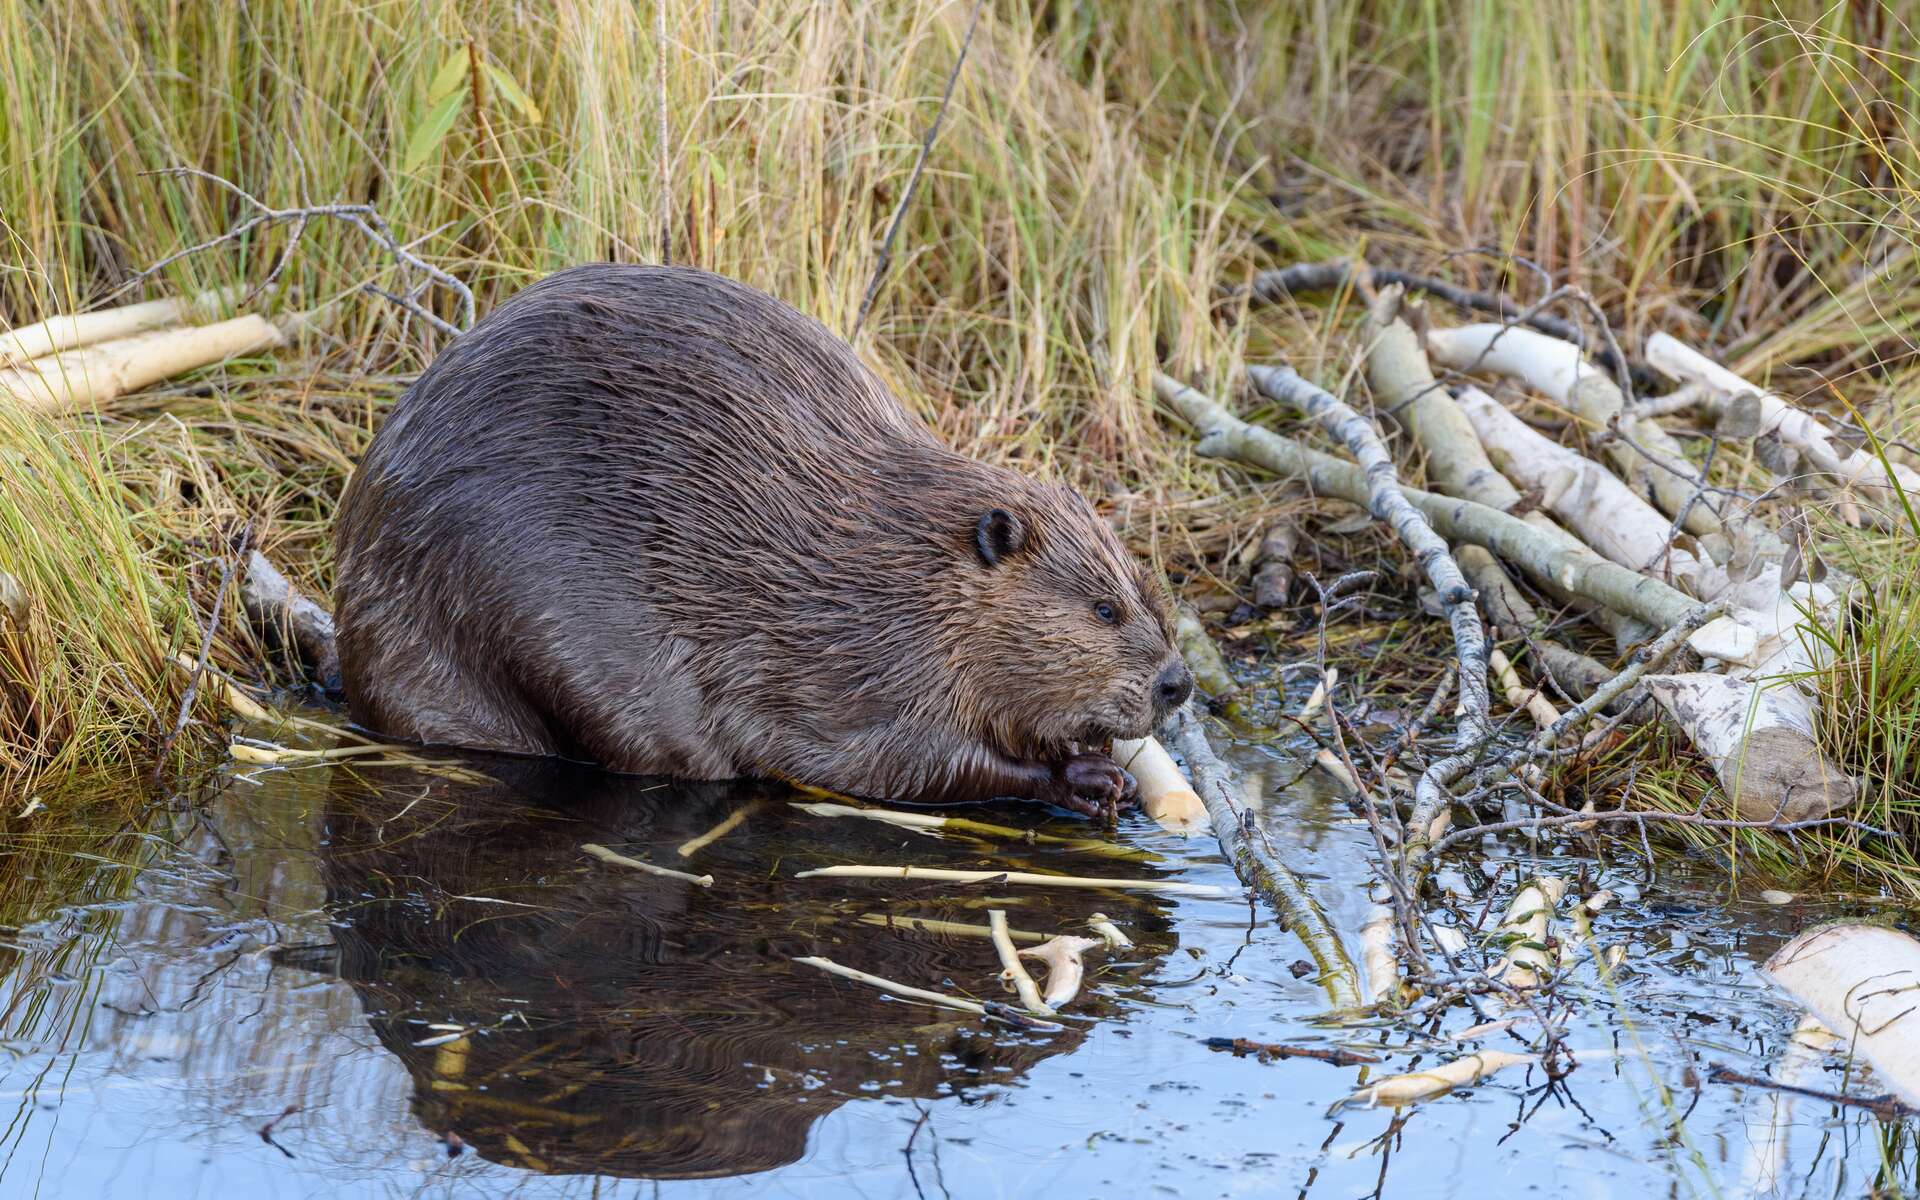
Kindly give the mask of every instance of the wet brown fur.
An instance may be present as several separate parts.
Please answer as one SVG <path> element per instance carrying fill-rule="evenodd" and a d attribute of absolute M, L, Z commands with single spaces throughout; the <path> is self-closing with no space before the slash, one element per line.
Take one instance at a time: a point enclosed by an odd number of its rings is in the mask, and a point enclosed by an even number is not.
<path fill-rule="evenodd" d="M 587 758 L 615 770 L 701 779 L 759 775 L 872 797 L 932 800 L 1057 793 L 1061 766 L 1081 747 L 1145 733 L 1166 703 L 1169 673 L 1186 678 L 1171 644 L 1169 600 L 1079 494 L 948 450 L 825 327 L 750 287 L 695 269 L 598 265 L 567 270 L 525 289 L 456 341 L 402 397 L 346 491 L 338 526 L 337 614 L 344 685 L 356 720 L 384 733 L 425 742 Z M 983 514 L 1010 513 L 1005 557 L 991 564 L 977 543 Z"/>

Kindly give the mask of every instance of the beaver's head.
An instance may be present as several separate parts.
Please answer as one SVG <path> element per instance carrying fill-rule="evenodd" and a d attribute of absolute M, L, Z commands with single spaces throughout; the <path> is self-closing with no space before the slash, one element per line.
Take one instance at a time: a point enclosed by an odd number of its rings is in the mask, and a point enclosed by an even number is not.
<path fill-rule="evenodd" d="M 1002 501 L 962 519 L 969 553 L 970 592 L 978 607 L 978 623 L 957 649 L 958 669 L 986 710 L 981 714 L 992 739 L 1012 755 L 1036 757 L 1103 746 L 1114 738 L 1142 737 L 1192 692 L 1192 678 L 1173 643 L 1171 601 L 1163 585 L 1141 567 L 1081 495 L 1066 487 L 1029 483 Z"/>

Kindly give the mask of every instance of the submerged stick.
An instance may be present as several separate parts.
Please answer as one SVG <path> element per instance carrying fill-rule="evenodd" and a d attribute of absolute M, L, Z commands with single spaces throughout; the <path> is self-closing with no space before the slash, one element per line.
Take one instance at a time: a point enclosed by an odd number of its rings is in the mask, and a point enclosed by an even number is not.
<path fill-rule="evenodd" d="M 859 923 L 884 928 L 953 936 L 988 938 L 992 936 L 991 927 L 935 918 L 904 916 L 885 913 L 864 913 L 858 919 Z M 1015 942 L 1026 942 L 1037 945 L 1046 941 L 1046 935 L 1031 931 L 1009 930 L 1009 935 Z"/>
<path fill-rule="evenodd" d="M 972 883 L 1002 882 L 1013 885 L 1089 889 L 1133 890 L 1224 899 L 1230 893 L 1218 886 L 1169 881 L 1044 875 L 1017 871 L 970 870 L 906 866 L 837 865 L 798 872 L 794 878 L 851 878 L 942 881 L 967 884 Z"/>
<path fill-rule="evenodd" d="M 1103 939 L 1082 937 L 1074 935 L 1059 935 L 1034 948 L 1018 950 L 1018 956 L 1042 962 L 1047 966 L 1047 986 L 1042 998 L 1045 1005 L 1057 1008 L 1074 1000 L 1083 983 L 1085 974 L 1084 953 L 1107 944 Z"/>
<path fill-rule="evenodd" d="M 742 805 L 708 831 L 681 844 L 677 849 L 678 856 L 688 857 L 726 835 L 743 823 L 763 802 L 757 798 Z"/>
<path fill-rule="evenodd" d="M 1457 1088 L 1469 1086 L 1499 1071 L 1518 1065 L 1539 1065 L 1539 1059 L 1535 1055 L 1489 1050 L 1472 1054 L 1428 1070 L 1388 1077 L 1355 1092 L 1335 1104 L 1331 1111 L 1357 1106 L 1376 1107 L 1381 1105 L 1398 1106 L 1445 1094 Z"/>
<path fill-rule="evenodd" d="M 1298 1058 L 1311 1059 L 1339 1066 L 1379 1065 L 1383 1060 L 1376 1056 L 1339 1047 L 1307 1047 L 1259 1042 L 1243 1038 L 1208 1037 L 1201 1043 L 1211 1050 L 1229 1051 L 1239 1058 L 1251 1054 L 1261 1062 Z"/>
<path fill-rule="evenodd" d="M 810 966 L 844 978 L 865 984 L 898 997 L 986 1017 L 998 1016 L 1010 1020 L 1010 1011 L 999 1005 L 991 1007 L 984 1004 L 905 984 L 846 966 L 820 956 L 793 958 L 794 963 Z M 1064 1028 L 1058 1024 L 1039 1020 L 1020 1014 L 1016 1023 L 1028 1028 L 1053 1031 Z"/>
<path fill-rule="evenodd" d="M 1371 1006 L 1397 1005 L 1401 983 L 1398 960 L 1393 947 L 1395 920 L 1394 910 L 1385 905 L 1374 905 L 1361 932 L 1362 959 L 1366 972 L 1365 1000 Z"/>
<path fill-rule="evenodd" d="M 688 882 L 704 888 L 710 888 L 714 881 L 711 875 L 695 875 L 652 864 L 617 853 L 602 845 L 589 843 L 579 847 L 582 851 L 593 857 L 609 864 L 621 866 L 658 876 Z"/>
<path fill-rule="evenodd" d="M 1566 892 L 1566 881 L 1544 875 L 1531 881 L 1517 892 L 1496 931 L 1509 940 L 1506 962 L 1497 973 L 1504 983 L 1517 990 L 1537 988 L 1547 981 L 1557 962 L 1557 957 L 1548 947 L 1554 913 Z"/>
<path fill-rule="evenodd" d="M 1231 779 L 1228 767 L 1216 756 L 1190 703 L 1172 713 L 1163 729 L 1168 741 L 1185 759 L 1196 790 L 1204 801 L 1221 850 L 1242 882 L 1259 894 L 1306 947 L 1320 971 L 1320 982 L 1335 1010 L 1348 1010 L 1363 1007 L 1360 979 L 1343 944 L 1305 883 L 1265 847 L 1258 831 L 1243 824 L 1231 801 Z"/>
<path fill-rule="evenodd" d="M 1125 950 L 1133 948 L 1134 942 L 1111 921 L 1106 914 L 1096 912 L 1089 917 L 1088 926 L 1105 941 L 1111 950 Z"/>
<path fill-rule="evenodd" d="M 1053 845 L 1069 850 L 1129 861 L 1158 861 L 1158 856 L 1146 851 L 1096 839 L 1070 838 L 1024 829 L 935 814 L 853 806 L 828 802 L 790 802 L 790 806 L 817 817 L 863 819 L 931 833 L 948 832 L 1003 841 Z"/>
<path fill-rule="evenodd" d="M 1586 548 L 1553 538 L 1516 517 L 1485 505 L 1405 487 L 1404 497 L 1424 514 L 1437 532 L 1450 540 L 1478 543 L 1538 579 L 1663 629 L 1684 619 L 1694 606 L 1692 599 L 1667 585 L 1603 559 Z M 1304 479 L 1318 493 L 1365 505 L 1370 493 L 1359 467 L 1240 420 L 1211 398 L 1163 374 L 1155 374 L 1155 393 L 1184 417 L 1202 437 L 1196 451 L 1202 456 L 1236 460 L 1286 477 Z"/>

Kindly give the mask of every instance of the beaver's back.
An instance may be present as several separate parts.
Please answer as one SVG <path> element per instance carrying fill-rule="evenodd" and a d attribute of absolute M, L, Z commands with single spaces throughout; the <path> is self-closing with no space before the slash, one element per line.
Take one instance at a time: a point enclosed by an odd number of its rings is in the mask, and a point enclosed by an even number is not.
<path fill-rule="evenodd" d="M 949 520 L 925 509 L 963 511 L 1033 487 L 1020 476 L 962 458 L 939 445 L 837 337 L 793 309 L 733 281 L 692 269 L 602 265 L 566 270 L 524 290 L 455 342 L 402 397 L 347 490 L 338 524 L 338 591 L 344 682 L 357 720 L 394 735 L 539 753 L 568 752 L 626 768 L 705 778 L 743 773 L 733 747 L 775 735 L 786 722 L 819 733 L 822 720 L 871 721 L 848 696 L 909 703 L 891 683 L 922 671 L 930 582 L 953 552 Z"/>

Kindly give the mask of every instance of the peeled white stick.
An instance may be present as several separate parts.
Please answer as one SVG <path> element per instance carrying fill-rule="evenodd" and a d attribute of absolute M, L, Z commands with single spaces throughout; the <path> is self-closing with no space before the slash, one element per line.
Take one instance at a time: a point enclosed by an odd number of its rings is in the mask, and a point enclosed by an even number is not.
<path fill-rule="evenodd" d="M 1504 692 L 1506 702 L 1512 708 L 1526 711 L 1540 729 L 1548 729 L 1557 723 L 1561 715 L 1557 709 L 1537 688 L 1529 689 L 1525 687 L 1517 672 L 1501 650 L 1492 648 L 1489 655 L 1489 665 Z"/>
<path fill-rule="evenodd" d="M 1359 1090 L 1337 1103 L 1333 1109 L 1357 1106 L 1402 1105 L 1447 1093 L 1457 1088 L 1471 1085 L 1496 1072 L 1517 1065 L 1537 1065 L 1538 1059 L 1533 1055 L 1490 1050 L 1467 1055 L 1428 1070 L 1391 1076 Z"/>
<path fill-rule="evenodd" d="M 811 966 L 841 977 L 860 982 L 897 996 L 955 1010 L 984 1016 L 991 1015 L 986 1007 L 980 1003 L 908 985 L 845 966 L 824 957 L 809 956 L 793 959 L 796 963 Z M 1032 1021 L 1030 1027 L 1057 1031 L 1061 1026 L 1051 1022 Z"/>
<path fill-rule="evenodd" d="M 1759 1196 L 1775 1193 L 1786 1180 L 1787 1157 L 1798 1097 L 1790 1092 L 1756 1089 L 1744 1110 L 1747 1148 L 1740 1195 Z M 1840 1040 L 1814 1016 L 1808 1015 L 1800 1022 L 1770 1072 L 1772 1079 L 1787 1088 L 1805 1086 L 1826 1055 L 1840 1045 Z"/>
<path fill-rule="evenodd" d="M 1920 941 L 1892 928 L 1860 924 L 1840 924 L 1811 929 L 1792 940 L 1769 960 L 1762 971 L 1811 1010 L 1839 1039 L 1846 1052 L 1867 1062 L 1889 1088 L 1907 1105 L 1920 1106 Z"/>
<path fill-rule="evenodd" d="M 1790 682 L 1763 684 L 1705 672 L 1647 676 L 1644 681 L 1650 695 L 1671 714 L 1691 744 L 1708 759 L 1741 820 L 1791 823 L 1821 818 L 1853 802 L 1857 781 L 1828 761 L 1816 740 L 1813 703 Z"/>
<path fill-rule="evenodd" d="M 1500 977 L 1512 987 L 1523 989 L 1541 986 L 1554 969 L 1556 957 L 1547 946 L 1553 914 L 1566 893 L 1566 881 L 1557 878 L 1542 876 L 1531 881 L 1516 894 L 1498 928 L 1498 932 L 1512 939 Z"/>
<path fill-rule="evenodd" d="M 1724 574 L 1710 562 L 1682 547 L 1670 545 L 1671 521 L 1656 510 L 1605 467 L 1542 436 L 1477 387 L 1462 388 L 1457 400 L 1493 461 L 1513 483 L 1541 493 L 1543 507 L 1606 558 L 1621 565 L 1668 580 L 1699 599 L 1714 599 L 1728 586 Z"/>
<path fill-rule="evenodd" d="M 1371 1007 L 1397 1001 L 1400 986 L 1399 963 L 1394 951 L 1394 914 L 1386 905 L 1374 905 L 1369 911 L 1368 918 L 1361 931 L 1363 965 L 1365 976 L 1365 1002 Z"/>
<path fill-rule="evenodd" d="M 178 374 L 241 355 L 286 344 L 281 328 L 254 313 L 203 326 L 144 333 L 39 358 L 0 372 L 0 402 L 12 402 L 30 410 L 52 413 L 95 407 Z"/>
<path fill-rule="evenodd" d="M 619 854 L 602 845 L 589 843 L 581 846 L 581 850 L 591 856 L 604 862 L 625 867 L 658 876 L 688 882 L 704 888 L 711 887 L 714 881 L 711 875 L 695 875 L 659 866 Z"/>
<path fill-rule="evenodd" d="M 1125 950 L 1133 948 L 1134 942 L 1104 913 L 1095 913 L 1089 918 L 1088 926 L 1103 939 L 1111 950 Z"/>
<path fill-rule="evenodd" d="M 1103 939 L 1060 934 L 1038 946 L 1018 951 L 1019 957 L 1040 961 L 1047 966 L 1047 987 L 1042 999 L 1050 1011 L 1071 1002 L 1076 996 L 1084 980 L 1084 955 L 1086 951 L 1107 945 Z"/>
<path fill-rule="evenodd" d="M 1163 746 L 1153 736 L 1139 739 L 1121 739 L 1113 742 L 1112 759 L 1133 776 L 1139 788 L 1139 803 L 1148 816 L 1171 831 L 1188 835 L 1206 826 L 1208 815 L 1205 806 Z"/>
<path fill-rule="evenodd" d="M 993 909 L 988 911 L 990 936 L 1003 968 L 1002 979 L 1011 981 L 1026 1011 L 1038 1017 L 1052 1017 L 1056 1012 L 1042 998 L 1035 982 L 1019 961 L 1019 956 L 1012 940 L 1004 910 Z"/>
<path fill-rule="evenodd" d="M 208 666 L 202 672 L 203 678 L 213 683 L 218 689 L 228 708 L 237 716 L 245 720 L 256 722 L 266 722 L 272 720 L 272 714 L 246 693 L 231 679 Z M 191 676 L 201 665 L 183 652 L 174 655 L 174 662 Z"/>
<path fill-rule="evenodd" d="M 1218 886 L 1171 881 L 1046 875 L 1016 871 L 966 870 L 904 866 L 840 865 L 798 872 L 795 878 L 850 878 L 928 880 L 962 883 L 1004 882 L 1008 884 L 1050 887 L 1133 890 L 1218 898 L 1227 897 L 1227 890 Z"/>
<path fill-rule="evenodd" d="M 1633 445 L 1617 437 L 1606 443 L 1606 454 L 1637 496 L 1653 495 L 1661 510 L 1672 516 L 1687 510 L 1686 530 L 1699 535 L 1720 531 L 1720 523 L 1708 506 L 1697 503 L 1688 508 L 1698 470 L 1688 461 L 1681 446 L 1651 418 L 1632 420 L 1623 417 L 1624 396 L 1612 377 L 1589 361 L 1577 345 L 1533 330 L 1485 323 L 1428 332 L 1428 350 L 1435 360 L 1456 371 L 1481 370 L 1517 379 L 1575 413 L 1591 435 L 1615 431 L 1620 422 Z"/>
<path fill-rule="evenodd" d="M 63 351 L 113 340 L 185 322 L 203 312 L 218 310 L 237 299 L 243 292 L 238 286 L 206 291 L 194 297 L 176 297 L 75 314 L 61 314 L 15 330 L 0 333 L 0 368 Z"/>
<path fill-rule="evenodd" d="M 1913 500 L 1920 503 L 1920 473 L 1900 463 L 1886 462 L 1863 448 L 1844 453 L 1834 442 L 1834 433 L 1817 416 L 1794 407 L 1778 395 L 1760 388 L 1665 333 L 1651 335 L 1646 346 L 1647 362 L 1659 371 L 1685 383 L 1695 383 L 1722 397 L 1751 393 L 1759 398 L 1761 409 L 1761 433 L 1776 432 L 1782 441 L 1800 451 L 1810 466 L 1853 487 L 1887 511 L 1898 511 L 1899 501 L 1893 489 L 1896 483 Z"/>

